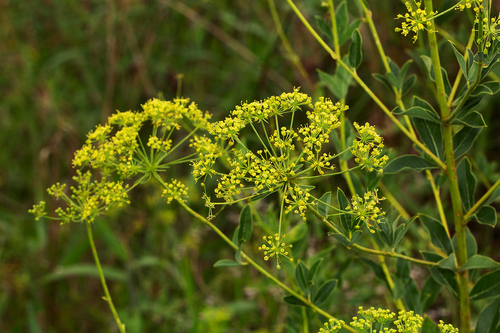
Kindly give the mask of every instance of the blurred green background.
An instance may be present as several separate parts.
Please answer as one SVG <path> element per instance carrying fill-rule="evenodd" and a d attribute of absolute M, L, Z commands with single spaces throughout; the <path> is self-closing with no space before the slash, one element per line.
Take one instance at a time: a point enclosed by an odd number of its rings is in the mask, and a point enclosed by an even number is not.
<path fill-rule="evenodd" d="M 306 31 L 284 1 L 276 1 L 283 28 L 306 71 L 301 73 L 293 64 L 277 33 L 267 1 L 246 1 L 46 0 L 0 1 L 0 253 L 0 332 L 113 332 L 117 330 L 106 303 L 101 299 L 103 292 L 95 270 L 84 226 L 79 224 L 63 225 L 45 220 L 37 221 L 26 212 L 36 202 L 46 199 L 50 211 L 59 204 L 49 198 L 45 189 L 57 181 L 69 183 L 75 172 L 70 163 L 74 152 L 84 142 L 86 133 L 116 110 L 141 110 L 140 105 L 152 97 L 174 98 L 178 91 L 221 119 L 240 102 L 264 98 L 299 86 L 305 94 L 332 96 L 328 89 L 318 84 L 317 68 L 333 74 L 335 64 Z M 281 302 L 282 292 L 255 271 L 247 268 L 214 269 L 213 264 L 221 258 L 232 258 L 233 254 L 209 229 L 192 222 L 185 213 L 163 203 L 157 188 L 138 190 L 131 206 L 95 222 L 94 229 L 98 248 L 117 308 L 129 332 L 294 332 L 293 312 Z M 325 256 L 339 275 L 347 274 L 343 287 L 350 292 L 339 298 L 343 305 L 333 311 L 353 314 L 356 308 L 381 293 L 373 285 L 373 275 L 358 265 L 345 272 L 349 259 L 345 249 L 330 247 Z M 414 46 L 409 39 L 394 33 L 396 13 L 404 13 L 404 4 L 394 1 L 376 1 L 375 21 L 388 54 L 401 66 L 410 56 L 403 50 Z M 357 87 L 353 87 L 346 102 L 351 106 L 348 116 L 351 120 L 370 121 L 384 132 L 387 145 L 400 152 L 411 151 L 411 145 L 400 145 L 400 135 L 371 101 Z M 498 132 L 500 123 L 491 111 L 498 107 L 497 97 L 485 108 L 484 115 L 489 126 L 477 144 L 478 160 L 489 168 L 484 174 L 486 180 L 495 178 L 495 165 L 486 161 L 497 154 L 500 146 Z M 366 28 L 362 27 L 365 60 L 358 72 L 389 105 L 393 105 L 390 94 L 371 77 L 370 72 L 382 72 L 376 51 Z M 411 187 L 416 197 L 400 199 L 412 214 L 425 206 L 430 197 L 423 177 L 419 179 L 393 181 L 393 190 Z M 216 224 L 230 235 L 236 226 L 238 209 L 230 210 Z M 319 0 L 300 3 L 312 22 L 315 14 L 327 18 Z M 443 18 L 461 42 L 467 41 L 468 28 L 457 28 L 460 20 Z M 311 250 L 323 248 L 335 242 L 325 239 L 311 245 Z M 459 66 L 454 63 L 449 70 L 452 78 Z M 358 16 L 357 8 L 349 5 L 350 14 Z M 416 91 L 429 82 L 423 79 L 417 84 Z M 453 60 L 450 47 L 443 56 Z M 192 203 L 203 208 L 193 193 Z M 413 71 L 420 76 L 419 67 L 414 65 Z M 312 227 L 310 234 L 322 234 Z"/>

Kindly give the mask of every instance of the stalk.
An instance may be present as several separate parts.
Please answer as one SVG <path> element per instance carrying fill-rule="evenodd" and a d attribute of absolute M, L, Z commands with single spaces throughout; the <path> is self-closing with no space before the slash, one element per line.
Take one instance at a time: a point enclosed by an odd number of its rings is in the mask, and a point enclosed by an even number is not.
<path fill-rule="evenodd" d="M 463 216 L 459 189 L 456 171 L 455 158 L 453 148 L 453 135 L 450 123 L 443 123 L 443 134 L 445 147 L 446 167 L 454 215 L 455 232 L 457 243 L 457 250 L 456 257 L 458 269 L 467 262 L 465 223 Z M 434 21 L 432 20 L 431 25 L 428 31 L 429 44 L 436 82 L 437 90 L 437 97 L 442 119 L 448 118 L 450 114 L 447 103 L 443 78 L 441 74 L 441 67 L 435 30 Z M 470 333 L 470 301 L 468 285 L 468 271 L 466 270 L 457 273 L 460 301 L 460 317 L 461 333 Z M 425 0 L 425 7 L 428 14 L 433 10 L 432 4 L 432 0 Z"/>
<path fill-rule="evenodd" d="M 101 282 L 106 296 L 102 298 L 107 302 L 119 329 L 121 333 L 125 333 L 125 325 L 121 321 L 115 308 L 113 303 L 112 298 L 109 292 L 99 259 L 93 238 L 92 231 L 90 226 L 91 222 L 84 221 L 86 224 L 87 231 L 89 242 L 91 246 L 92 251 Z"/>

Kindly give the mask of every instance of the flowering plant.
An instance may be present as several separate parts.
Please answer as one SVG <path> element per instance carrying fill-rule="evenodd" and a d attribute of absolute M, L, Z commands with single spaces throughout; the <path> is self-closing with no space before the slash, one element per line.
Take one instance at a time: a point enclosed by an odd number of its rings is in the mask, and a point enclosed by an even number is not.
<path fill-rule="evenodd" d="M 414 146 L 416 153 L 389 159 L 381 136 L 373 125 L 349 122 L 346 100 L 350 82 L 339 79 L 340 69 L 335 74 L 321 73 L 320 80 L 339 101 L 319 96 L 315 101 L 297 88 L 290 92 L 237 106 L 221 121 L 212 121 L 209 113 L 200 111 L 195 104 L 180 98 L 169 101 L 154 99 L 144 104 L 142 112 L 120 112 L 110 117 L 108 123 L 90 132 L 84 146 L 75 153 L 73 164 L 79 170 L 69 193 L 65 185 L 57 184 L 49 188 L 49 194 L 66 202 L 66 208 L 56 208 L 54 219 L 64 223 L 84 221 L 109 306 L 121 331 L 126 331 L 112 302 L 93 242 L 91 224 L 113 206 L 130 204 L 129 194 L 133 189 L 152 180 L 159 184 L 167 204 L 175 202 L 193 217 L 213 230 L 234 250 L 234 259 L 221 259 L 213 264 L 217 267 L 252 266 L 286 292 L 283 301 L 292 307 L 302 307 L 303 331 L 309 332 L 308 310 L 326 321 L 318 332 L 384 332 L 399 333 L 434 332 L 449 333 L 459 331 L 453 325 L 433 322 L 425 313 L 442 289 L 451 294 L 459 310 L 460 333 L 471 333 L 472 301 L 493 297 L 493 301 L 480 307 L 475 333 L 497 333 L 499 324 L 499 263 L 477 252 L 477 243 L 467 224 L 474 219 L 487 227 L 496 226 L 496 210 L 490 204 L 500 184 L 499 179 L 476 201 L 475 196 L 476 181 L 467 152 L 486 125 L 478 107 L 482 99 L 500 90 L 499 78 L 491 71 L 500 57 L 498 21 L 491 13 L 491 3 L 474 0 L 457 1 L 444 11 L 434 11 L 432 0 L 405 2 L 407 13 L 396 17 L 403 22 L 396 30 L 405 36 L 411 32 L 415 41 L 427 34 L 428 53 L 420 56 L 435 90 L 435 101 L 427 101 L 414 94 L 412 100 L 403 100 L 415 84 L 415 76 L 407 76 L 411 61 L 400 67 L 386 56 L 366 2 L 356 1 L 378 49 L 386 73 L 373 76 L 393 93 L 395 108 L 391 111 L 357 74 L 362 62 L 361 19 L 350 22 L 345 0 L 337 8 L 332 0 L 327 1 L 330 25 L 319 19 L 318 25 L 325 39 L 318 34 L 292 0 L 287 2 L 312 35 L 331 56 L 334 62 L 358 84 Z M 323 257 L 308 254 L 307 231 L 313 224 L 333 241 L 365 257 L 361 259 L 373 272 L 387 292 L 390 306 L 399 310 L 398 315 L 387 309 L 362 310 L 347 324 L 329 312 L 339 279 L 328 277 L 321 270 Z M 452 86 L 440 61 L 435 20 L 446 13 L 463 11 L 472 9 L 474 18 L 469 44 L 461 49 L 456 43 L 447 45 L 455 55 L 460 71 Z M 388 175 L 408 171 L 425 173 L 434 195 L 437 216 L 421 213 L 411 217 L 384 184 Z M 238 225 L 229 236 L 217 224 L 220 213 L 231 206 L 240 209 Z M 425 242 L 418 255 L 404 244 L 405 234 L 418 223 L 413 232 Z M 185 179 L 171 178 L 172 170 L 189 168 L 195 190 L 189 188 Z M 339 27 L 352 30 L 348 55 L 342 58 L 342 31 Z M 190 194 L 194 192 L 204 200 L 205 212 L 190 207 Z M 412 276 L 412 267 L 426 267 L 428 273 L 424 283 Z M 43 202 L 31 209 L 37 218 L 48 217 Z M 278 214 L 264 224 L 262 212 L 271 211 L 275 204 Z M 259 251 L 265 261 L 274 260 L 271 268 L 252 256 Z M 452 214 L 445 214 L 443 200 L 450 198 Z M 325 182 L 329 191 L 317 193 Z M 260 239 L 258 250 L 254 250 L 255 239 Z M 397 258 L 393 266 L 386 258 Z M 270 9 L 275 11 L 274 2 L 270 0 Z"/>

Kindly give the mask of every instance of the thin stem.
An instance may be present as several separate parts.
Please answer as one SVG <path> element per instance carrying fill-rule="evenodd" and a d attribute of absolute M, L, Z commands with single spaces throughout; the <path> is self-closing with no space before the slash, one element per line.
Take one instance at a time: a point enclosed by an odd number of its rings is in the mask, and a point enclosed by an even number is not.
<path fill-rule="evenodd" d="M 449 238 L 451 239 L 450 233 L 448 227 L 448 225 L 444 211 L 442 203 L 440 196 L 439 189 L 436 185 L 434 179 L 430 170 L 426 170 L 426 175 L 431 185 L 434 196 L 439 213 L 441 221 L 442 224 Z"/>
<path fill-rule="evenodd" d="M 241 251 L 242 258 L 246 260 L 249 264 L 284 290 L 297 298 L 317 313 L 322 315 L 328 318 L 337 319 L 325 311 L 315 305 L 309 300 L 304 297 L 280 281 L 264 268 L 251 259 L 245 252 Z M 239 249 L 224 233 L 213 224 L 205 218 L 193 210 L 183 202 L 177 202 L 190 214 L 197 219 L 207 225 L 213 230 L 230 246 L 235 250 Z M 358 333 L 355 329 L 348 325 L 342 326 L 349 331 L 353 333 Z"/>
<path fill-rule="evenodd" d="M 468 221 L 471 217 L 484 203 L 493 193 L 500 185 L 500 179 L 492 185 L 492 186 L 474 205 L 464 216 L 464 221 Z"/>
<path fill-rule="evenodd" d="M 455 95 L 458 90 L 459 85 L 462 77 L 464 73 L 462 72 L 461 68 L 460 68 L 456 78 L 449 96 L 448 97 L 448 103 L 447 101 L 448 108 L 451 108 L 454 100 Z M 472 45 L 474 40 L 474 35 L 475 37 L 474 30 L 471 34 L 466 48 L 471 48 Z M 465 50 L 464 54 L 464 58 L 467 63 L 468 60 L 468 52 Z M 473 61 L 473 59 L 471 59 L 468 61 Z"/>
<path fill-rule="evenodd" d="M 392 113 L 353 70 L 339 58 L 337 54 L 332 50 L 316 32 L 304 17 L 300 11 L 295 5 L 292 0 L 286 0 L 290 5 L 296 14 L 306 27 L 307 29 L 338 64 L 344 68 L 383 111 L 403 133 L 421 149 L 444 171 L 446 169 L 446 165 L 409 131 Z"/>
<path fill-rule="evenodd" d="M 103 289 L 104 289 L 105 295 L 103 298 L 108 304 L 115 320 L 121 333 L 125 333 L 125 325 L 121 321 L 115 308 L 110 294 L 107 285 L 98 256 L 97 252 L 93 238 L 91 227 L 91 222 L 84 221 L 86 224 L 87 231 L 89 242 L 91 246 L 92 251 Z"/>
<path fill-rule="evenodd" d="M 458 269 L 467 262 L 467 254 L 465 224 L 463 217 L 461 202 L 456 170 L 453 142 L 453 134 L 451 126 L 449 122 L 443 123 L 443 135 L 445 147 L 446 165 L 447 175 L 450 186 L 450 192 L 454 215 L 455 235 L 457 242 L 457 250 L 456 257 Z M 429 45 L 437 89 L 437 97 L 442 119 L 449 118 L 450 112 L 447 103 L 444 84 L 443 80 L 435 30 L 434 21 L 432 20 L 431 25 L 428 31 Z M 457 273 L 459 289 L 461 333 L 470 333 L 470 300 L 468 284 L 468 269 Z M 425 7 L 428 14 L 433 10 L 432 4 L 432 0 L 425 0 Z"/>

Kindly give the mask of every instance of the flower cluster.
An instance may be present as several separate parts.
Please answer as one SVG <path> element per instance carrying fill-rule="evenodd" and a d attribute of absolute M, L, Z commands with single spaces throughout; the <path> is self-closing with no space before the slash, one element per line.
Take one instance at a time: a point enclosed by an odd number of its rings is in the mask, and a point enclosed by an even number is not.
<path fill-rule="evenodd" d="M 283 241 L 286 236 L 284 233 L 281 237 L 276 233 L 274 236 L 263 236 L 263 240 L 268 244 L 264 244 L 257 249 L 264 251 L 264 258 L 266 261 L 273 257 L 276 257 L 277 264 L 277 268 L 281 270 L 282 261 L 281 263 L 280 256 L 282 256 L 287 258 L 293 262 L 293 259 L 287 250 L 292 248 L 292 244 L 287 244 Z"/>
<path fill-rule="evenodd" d="M 441 333 L 459 333 L 459 331 L 457 327 L 456 329 L 453 325 L 449 324 L 443 324 L 445 323 L 441 320 L 440 320 L 438 325 L 438 329 L 439 327 Z"/>
<path fill-rule="evenodd" d="M 362 333 L 366 332 L 369 328 L 369 332 L 378 333 L 417 333 L 418 329 L 422 327 L 423 319 L 420 315 L 416 314 L 412 311 L 400 311 L 396 320 L 390 325 L 395 325 L 397 329 L 387 327 L 393 320 L 396 314 L 387 309 L 374 309 L 373 307 L 367 310 L 363 310 L 363 308 L 359 306 L 358 314 L 362 317 L 353 317 L 350 324 L 357 332 Z M 343 321 L 335 319 L 331 319 L 326 323 L 324 324 L 324 328 L 320 328 L 319 333 L 335 333 L 339 331 L 344 323 Z M 449 324 L 445 324 L 441 320 L 438 326 L 441 333 L 457 333 L 460 331 Z M 379 330 L 373 329 L 373 326 L 377 322 L 379 326 Z"/>
<path fill-rule="evenodd" d="M 412 311 L 400 311 L 398 314 L 398 319 L 394 323 L 400 333 L 417 333 L 418 328 L 422 326 L 423 319 L 420 315 L 416 314 Z"/>
<path fill-rule="evenodd" d="M 193 168 L 192 174 L 195 180 L 206 177 L 208 175 L 214 175 L 215 173 L 213 167 L 215 163 L 216 159 L 222 156 L 222 149 L 215 143 L 211 139 L 204 136 L 194 136 L 190 141 L 190 147 L 194 148 L 198 155 L 198 159 L 190 164 Z"/>
<path fill-rule="evenodd" d="M 288 206 L 285 209 L 285 215 L 291 211 L 295 208 L 294 213 L 296 214 L 300 214 L 303 220 L 307 220 L 306 219 L 305 213 L 307 209 L 307 205 L 309 201 L 311 196 L 309 192 L 311 189 L 304 187 L 296 186 L 290 190 L 290 196 L 285 198 L 285 202 Z"/>
<path fill-rule="evenodd" d="M 171 101 L 153 99 L 142 105 L 144 112 L 119 112 L 109 117 L 107 124 L 98 126 L 87 135 L 87 139 L 83 147 L 76 152 L 73 161 L 73 166 L 80 169 L 86 167 L 96 170 L 95 174 L 90 171 L 84 172 L 77 170 L 78 176 L 73 178 L 78 185 L 70 188 L 71 195 L 65 193 L 65 185 L 57 184 L 48 189 L 49 194 L 66 202 L 68 207 L 56 209 L 57 219 L 64 223 L 72 221 L 84 221 L 92 222 L 98 216 L 114 204 L 121 205 L 128 202 L 128 195 L 129 187 L 122 182 L 138 174 L 144 174 L 132 187 L 147 180 L 157 172 L 164 170 L 171 164 L 191 160 L 193 155 L 185 157 L 175 161 L 163 162 L 166 157 L 180 145 L 178 144 L 172 148 L 172 132 L 181 128 L 184 120 L 188 120 L 195 127 L 194 131 L 201 129 L 208 129 L 209 125 L 210 114 L 200 111 L 195 103 L 189 103 L 189 99 L 175 99 Z M 174 199 L 183 202 L 187 194 L 185 186 L 176 181 L 172 181 L 164 192 L 168 202 Z M 145 122 L 151 122 L 153 126 L 151 134 L 146 145 L 151 148 L 151 152 L 146 151 L 139 134 Z M 30 211 L 38 217 L 44 216 L 44 203 L 40 203 Z M 92 181 L 93 174 L 97 175 L 99 180 Z M 112 182 L 108 179 L 118 179 Z"/>
<path fill-rule="evenodd" d="M 165 187 L 162 194 L 162 197 L 166 197 L 167 203 L 168 204 L 170 204 L 172 200 L 175 200 L 181 202 L 185 202 L 188 196 L 187 191 L 188 190 L 186 186 L 177 180 L 173 179 L 172 179 L 170 183 L 165 184 Z"/>
<path fill-rule="evenodd" d="M 421 30 L 429 30 L 432 20 L 437 13 L 437 11 L 432 11 L 431 13 L 427 14 L 425 9 L 420 9 L 421 2 L 412 1 L 415 3 L 416 9 L 413 8 L 409 0 L 405 2 L 408 12 L 404 16 L 400 14 L 397 15 L 397 19 L 404 19 L 400 29 L 399 27 L 395 28 L 395 32 L 400 32 L 406 37 L 410 31 L 416 34 L 413 38 L 414 42 L 418 39 L 418 31 Z"/>
<path fill-rule="evenodd" d="M 65 201 L 67 205 L 66 209 L 59 207 L 55 212 L 58 216 L 57 220 L 59 220 L 63 223 L 87 221 L 92 222 L 101 214 L 106 211 L 114 204 L 122 205 L 130 203 L 128 199 L 128 186 L 124 186 L 122 181 L 107 181 L 104 176 L 98 181 L 91 181 L 92 176 L 90 171 L 83 173 L 77 169 L 77 175 L 73 178 L 78 185 L 77 187 L 71 187 L 71 196 L 65 195 L 65 189 L 66 185 L 57 183 L 47 190 L 49 194 L 57 198 Z M 44 216 L 45 202 L 39 204 L 34 206 L 30 213 L 35 214 L 38 218 Z"/>
<path fill-rule="evenodd" d="M 469 9 L 472 7 L 472 3 L 473 4 L 477 6 L 478 4 L 478 0 L 463 0 L 458 4 L 457 5 L 456 9 L 462 11 L 466 8 Z"/>
<path fill-rule="evenodd" d="M 251 103 L 245 103 L 237 107 L 231 112 L 231 116 L 227 117 L 223 120 L 215 123 L 209 129 L 211 134 L 222 140 L 231 140 L 237 138 L 239 131 L 250 123 L 266 123 L 268 118 L 282 115 L 287 112 L 298 110 L 303 105 L 312 107 L 311 98 L 305 94 L 299 92 L 299 88 L 295 88 L 293 93 L 284 93 L 279 96 L 273 96 L 263 101 L 255 101 Z"/>
<path fill-rule="evenodd" d="M 337 333 L 342 327 L 345 323 L 344 321 L 331 318 L 329 321 L 324 323 L 324 327 L 319 329 L 319 333 Z"/>
<path fill-rule="evenodd" d="M 352 153 L 355 157 L 355 162 L 359 164 L 363 168 L 367 168 L 371 173 L 374 169 L 382 173 L 382 166 L 386 164 L 388 158 L 387 154 L 382 156 L 383 139 L 380 135 L 376 133 L 374 126 L 370 126 L 368 122 L 363 126 L 361 126 L 355 122 L 353 124 L 358 133 L 357 137 L 354 141 L 351 150 Z"/>
<path fill-rule="evenodd" d="M 216 157 L 222 154 L 214 148 L 214 152 L 204 157 L 200 153 L 200 161 L 195 164 L 193 175 L 197 179 L 206 175 L 219 175 L 215 192 L 217 198 L 222 198 L 229 203 L 242 198 L 234 198 L 244 194 L 250 197 L 269 194 L 279 190 L 283 190 L 288 212 L 292 210 L 304 218 L 309 194 L 298 186 L 302 177 L 306 178 L 309 173 L 316 172 L 320 175 L 324 175 L 326 170 L 334 170 L 332 162 L 334 156 L 321 150 L 329 143 L 331 132 L 340 126 L 340 114 L 349 108 L 341 103 L 333 103 L 330 99 L 320 98 L 313 105 L 311 98 L 295 89 L 292 93 L 286 93 L 260 101 L 245 103 L 235 109 L 230 116 L 210 127 L 210 133 L 216 137 L 215 145 L 227 142 L 228 146 L 235 145 L 232 149 L 228 149 L 224 155 L 229 166 L 229 172 L 225 173 L 218 172 L 212 169 Z M 294 120 L 300 117 L 295 115 L 303 107 L 312 108 L 304 112 L 309 122 L 299 127 L 294 127 Z M 240 131 L 246 127 L 254 133 L 257 140 L 251 141 L 240 137 Z M 284 127 L 280 122 L 289 121 L 291 122 Z"/>
<path fill-rule="evenodd" d="M 483 27 L 483 38 L 477 41 L 479 44 L 484 41 L 484 47 L 483 52 L 487 53 L 489 48 L 493 45 L 491 44 L 500 42 L 500 15 L 496 18 L 492 17 L 489 21 L 488 18 L 484 18 L 482 23 Z"/>
<path fill-rule="evenodd" d="M 378 190 L 366 192 L 363 198 L 356 194 L 352 198 L 351 205 L 345 208 L 354 215 L 360 222 L 364 222 L 371 233 L 375 233 L 375 230 L 372 229 L 369 221 L 373 221 L 377 223 L 381 223 L 381 217 L 386 214 L 377 206 L 380 202 L 380 200 L 385 200 L 385 197 L 379 198 L 377 194 Z M 357 227 L 359 228 L 359 224 Z"/>

